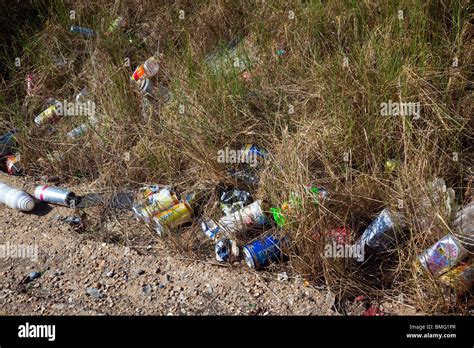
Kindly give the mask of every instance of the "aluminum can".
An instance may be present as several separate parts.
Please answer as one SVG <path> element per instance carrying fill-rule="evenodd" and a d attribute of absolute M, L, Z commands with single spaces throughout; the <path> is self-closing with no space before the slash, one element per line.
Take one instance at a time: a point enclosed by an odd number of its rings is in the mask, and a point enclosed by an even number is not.
<path fill-rule="evenodd" d="M 193 213 L 192 209 L 187 203 L 183 202 L 178 204 L 174 206 L 168 210 L 162 212 L 152 217 L 155 225 L 154 229 L 160 236 L 164 233 L 166 229 L 171 229 L 188 222 L 192 221 L 192 217 Z"/>
<path fill-rule="evenodd" d="M 261 206 L 261 202 L 262 201 L 258 200 L 240 210 L 233 213 L 225 216 L 221 218 L 217 224 L 219 228 L 224 234 L 228 236 L 232 236 L 236 233 L 245 231 L 253 226 L 262 226 L 267 223 L 267 219 L 262 210 Z"/>
<path fill-rule="evenodd" d="M 39 200 L 44 202 L 66 206 L 70 206 L 76 203 L 77 196 L 71 191 L 61 188 L 55 187 L 51 187 L 46 185 L 42 185 L 36 187 L 34 191 L 34 197 Z"/>
<path fill-rule="evenodd" d="M 44 124 L 49 123 L 53 123 L 57 122 L 60 118 L 58 114 L 56 112 L 56 107 L 55 105 L 51 105 L 45 110 L 41 113 L 35 117 L 34 121 L 35 123 L 38 127 Z"/>
<path fill-rule="evenodd" d="M 88 28 L 77 26 L 72 25 L 70 28 L 70 32 L 80 34 L 86 37 L 91 37 L 95 35 L 95 34 L 94 30 Z"/>
<path fill-rule="evenodd" d="M 253 269 L 259 269 L 264 267 L 268 265 L 272 262 L 278 261 L 282 259 L 283 255 L 281 247 L 286 244 L 286 240 L 277 238 L 274 236 L 270 235 L 259 239 L 243 247 L 243 252 L 245 261 L 248 266 Z"/>
<path fill-rule="evenodd" d="M 441 239 L 432 246 L 426 250 L 419 256 L 419 260 L 423 267 L 433 275 L 436 276 L 443 274 L 461 262 L 463 258 L 467 256 L 468 252 L 459 241 L 456 240 L 453 236 L 448 234 Z"/>

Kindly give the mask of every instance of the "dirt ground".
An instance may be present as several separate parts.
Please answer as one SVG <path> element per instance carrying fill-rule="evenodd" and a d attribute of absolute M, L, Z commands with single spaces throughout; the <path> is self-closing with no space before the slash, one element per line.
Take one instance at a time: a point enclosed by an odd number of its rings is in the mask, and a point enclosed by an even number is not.
<path fill-rule="evenodd" d="M 118 243 L 107 243 L 86 233 L 81 233 L 63 222 L 54 220 L 56 215 L 71 215 L 71 209 L 52 205 L 40 212 L 22 213 L 0 204 L 0 244 L 37 246 L 37 257 L 0 257 L 0 314 L 5 315 L 237 315 L 340 315 L 333 308 L 334 298 L 325 288 L 312 285 L 300 276 L 289 273 L 288 280 L 279 279 L 278 272 L 253 271 L 243 264 L 220 264 L 210 256 L 205 260 L 193 259 L 167 250 L 162 243 L 137 249 Z M 15 177 L 0 174 L 0 181 L 32 193 L 35 184 L 31 179 Z M 130 223 L 120 223 L 114 228 L 127 229 L 142 229 L 141 224 L 133 220 L 131 212 L 125 212 L 123 218 Z M 405 306 L 384 304 L 385 311 L 400 314 L 416 314 L 413 309 Z M 26 284 L 23 279 L 32 271 L 41 272 L 40 277 Z M 355 304 L 349 314 L 361 315 L 365 308 L 360 304 Z"/>

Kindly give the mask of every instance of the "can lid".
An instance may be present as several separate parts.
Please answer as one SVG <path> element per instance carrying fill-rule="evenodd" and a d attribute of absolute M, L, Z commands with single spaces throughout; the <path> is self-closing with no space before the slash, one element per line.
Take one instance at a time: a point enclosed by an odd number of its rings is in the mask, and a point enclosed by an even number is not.
<path fill-rule="evenodd" d="M 244 257 L 245 261 L 249 268 L 256 269 L 256 266 L 253 258 L 250 251 L 249 251 L 247 247 L 244 247 L 243 249 Z"/>

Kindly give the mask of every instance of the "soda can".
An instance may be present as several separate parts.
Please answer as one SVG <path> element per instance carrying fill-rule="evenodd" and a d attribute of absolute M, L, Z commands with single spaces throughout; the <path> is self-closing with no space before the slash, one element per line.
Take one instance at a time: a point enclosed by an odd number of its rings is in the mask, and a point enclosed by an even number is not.
<path fill-rule="evenodd" d="M 48 108 L 41 113 L 35 117 L 34 121 L 35 123 L 38 127 L 42 125 L 48 123 L 52 123 L 50 124 L 57 122 L 60 118 L 56 111 L 56 106 L 51 104 Z"/>
<path fill-rule="evenodd" d="M 432 246 L 426 250 L 419 256 L 419 260 L 423 267 L 434 276 L 437 276 L 446 272 L 450 269 L 459 264 L 462 259 L 467 256 L 468 252 L 452 235 L 446 235 Z"/>
<path fill-rule="evenodd" d="M 153 220 L 155 224 L 155 229 L 159 236 L 163 235 L 166 229 L 171 229 L 188 222 L 192 221 L 192 217 L 193 213 L 192 208 L 188 204 L 183 202 L 173 206 L 173 207 L 168 210 L 161 212 L 153 217 Z"/>
<path fill-rule="evenodd" d="M 245 261 L 248 266 L 253 269 L 259 269 L 268 265 L 272 262 L 275 262 L 280 260 L 284 257 L 281 249 L 284 244 L 286 244 L 286 240 L 277 238 L 271 235 L 269 235 L 255 241 L 243 247 L 243 252 Z"/>
<path fill-rule="evenodd" d="M 440 276 L 440 281 L 446 285 L 454 289 L 458 295 L 462 295 L 471 290 L 473 286 L 474 282 L 474 269 L 471 265 L 467 264 L 461 264 Z"/>
<path fill-rule="evenodd" d="M 91 37 L 95 35 L 95 34 L 94 30 L 88 28 L 77 26 L 72 25 L 70 28 L 70 32 L 83 35 L 83 36 L 87 37 Z"/>
<path fill-rule="evenodd" d="M 7 156 L 6 159 L 6 165 L 7 173 L 11 175 L 21 175 L 23 172 L 20 162 L 20 156 L 21 155 L 17 154 L 15 155 Z"/>
<path fill-rule="evenodd" d="M 262 210 L 261 206 L 261 202 L 262 201 L 258 200 L 240 210 L 237 211 L 232 214 L 226 215 L 219 220 L 218 224 L 219 228 L 225 235 L 232 236 L 239 232 L 244 232 L 253 226 L 261 226 L 265 225 L 268 221 Z"/>
<path fill-rule="evenodd" d="M 382 252 L 386 250 L 391 246 L 395 239 L 395 226 L 405 227 L 401 215 L 390 211 L 388 209 L 384 209 L 371 223 L 367 228 L 359 239 L 357 243 L 368 247 L 376 252 Z"/>
<path fill-rule="evenodd" d="M 217 241 L 215 245 L 215 252 L 216 260 L 220 262 L 227 262 L 237 258 L 239 255 L 239 249 L 236 241 L 232 239 L 226 238 L 222 238 Z"/>
<path fill-rule="evenodd" d="M 138 82 L 139 87 L 143 94 L 147 95 L 152 94 L 153 90 L 153 85 L 151 81 L 147 78 L 146 77 L 141 79 Z"/>
<path fill-rule="evenodd" d="M 87 123 L 83 123 L 69 132 L 67 134 L 68 137 L 72 139 L 76 139 L 85 134 L 89 126 Z"/>
<path fill-rule="evenodd" d="M 61 188 L 55 187 L 51 187 L 46 185 L 42 185 L 36 187 L 34 191 L 34 197 L 39 200 L 44 202 L 66 206 L 71 206 L 76 203 L 77 198 L 75 194 L 71 191 Z"/>

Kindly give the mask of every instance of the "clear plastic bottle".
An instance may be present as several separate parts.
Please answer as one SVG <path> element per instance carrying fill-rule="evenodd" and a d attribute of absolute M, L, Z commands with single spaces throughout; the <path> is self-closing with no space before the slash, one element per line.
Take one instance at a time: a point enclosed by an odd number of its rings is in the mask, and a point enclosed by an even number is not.
<path fill-rule="evenodd" d="M 0 183 L 0 201 L 9 207 L 15 209 L 25 211 L 30 211 L 35 207 L 35 203 L 32 197 L 27 193 L 21 190 L 16 189 L 4 183 Z"/>

